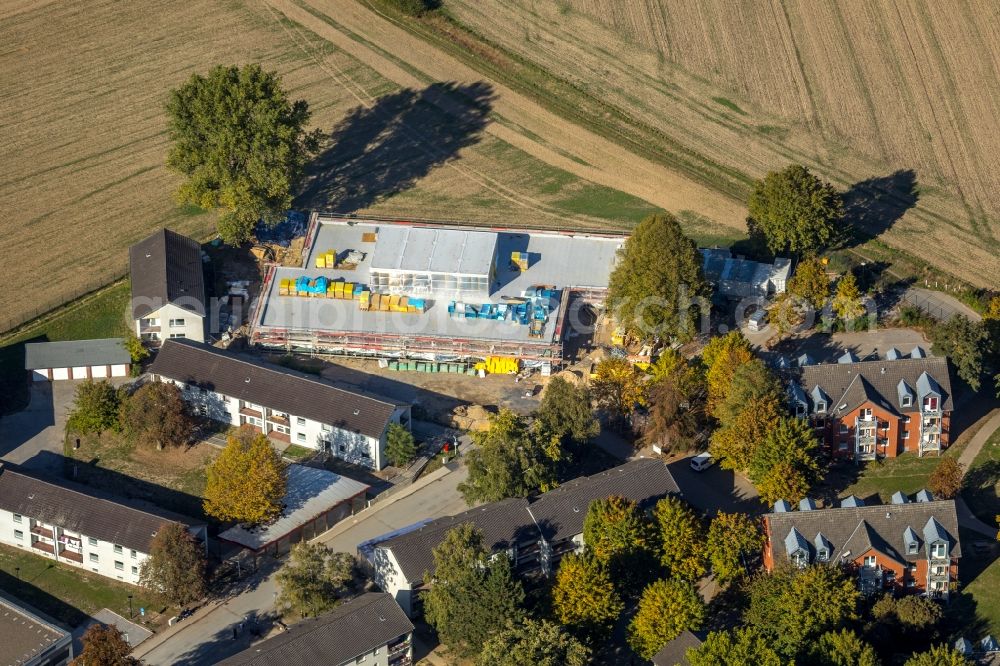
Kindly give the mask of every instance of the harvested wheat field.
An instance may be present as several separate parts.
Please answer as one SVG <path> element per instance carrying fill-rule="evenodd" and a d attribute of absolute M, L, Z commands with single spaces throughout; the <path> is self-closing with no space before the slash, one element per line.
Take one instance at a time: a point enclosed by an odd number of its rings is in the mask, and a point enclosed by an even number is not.
<path fill-rule="evenodd" d="M 745 191 L 748 179 L 795 161 L 808 164 L 845 189 L 872 178 L 898 195 L 874 202 L 889 209 L 888 216 L 864 216 L 863 222 L 875 234 L 890 226 L 882 239 L 974 284 L 993 287 L 1000 272 L 1000 167 L 996 159 L 1000 143 L 1000 5 L 989 0 L 863 0 L 844 2 L 801 0 L 743 0 L 708 3 L 697 0 L 561 0 L 555 3 L 532 0 L 447 0 L 448 11 L 463 25 L 624 113 L 654 141 L 656 136 L 692 152 L 706 179 L 727 192 Z M 870 200 L 863 186 L 852 190 L 863 209 Z M 916 187 L 917 204 L 910 209 L 910 187 Z"/>
<path fill-rule="evenodd" d="M 460 84 L 436 83 L 431 77 L 396 81 L 266 3 L 199 0 L 165 4 L 149 1 L 88 0 L 74 3 L 17 0 L 0 5 L 0 72 L 0 155 L 5 156 L 0 185 L 0 254 L 5 262 L 0 301 L 0 332 L 124 273 L 128 245 L 162 225 L 206 239 L 215 223 L 211 215 L 175 205 L 172 195 L 178 181 L 163 165 L 168 145 L 164 107 L 169 89 L 216 64 L 256 62 L 279 71 L 292 95 L 310 101 L 315 126 L 332 131 L 334 140 L 317 164 L 298 205 L 409 216 L 535 226 L 626 227 L 654 209 L 650 203 L 543 161 L 488 131 L 496 124 L 491 86 L 478 80 Z M 717 231 L 710 222 L 701 226 L 707 236 Z"/>

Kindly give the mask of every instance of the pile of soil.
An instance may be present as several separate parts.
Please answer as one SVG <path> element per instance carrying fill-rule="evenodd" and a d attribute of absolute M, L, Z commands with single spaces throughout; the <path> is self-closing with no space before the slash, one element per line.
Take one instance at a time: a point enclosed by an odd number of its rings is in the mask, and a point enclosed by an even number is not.
<path fill-rule="evenodd" d="M 489 427 L 489 422 L 490 412 L 482 406 L 473 404 L 468 406 L 462 405 L 454 408 L 451 413 L 450 420 L 450 425 L 455 428 L 468 431 L 486 431 Z"/>

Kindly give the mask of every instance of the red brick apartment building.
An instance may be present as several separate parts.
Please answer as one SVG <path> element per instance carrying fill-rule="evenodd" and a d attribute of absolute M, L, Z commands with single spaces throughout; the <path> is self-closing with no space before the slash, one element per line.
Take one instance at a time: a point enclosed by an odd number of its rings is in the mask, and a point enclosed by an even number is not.
<path fill-rule="evenodd" d="M 897 456 L 904 452 L 912 452 L 918 455 L 938 454 L 948 446 L 952 406 L 952 392 L 947 358 L 929 357 L 918 347 L 906 358 L 891 349 L 885 359 L 858 361 L 848 352 L 836 363 L 800 366 L 791 385 L 791 400 L 797 416 L 810 419 L 829 454 L 839 457 L 866 460 Z"/>
<path fill-rule="evenodd" d="M 856 578 L 861 591 L 866 594 L 889 592 L 896 594 L 919 593 L 945 598 L 957 585 L 958 561 L 961 556 L 955 501 L 934 501 L 929 492 L 921 491 L 914 502 L 900 492 L 894 495 L 892 504 L 866 506 L 862 500 L 852 496 L 842 501 L 840 507 L 817 509 L 811 500 L 804 498 L 795 512 L 785 501 L 776 502 L 773 512 L 763 516 L 766 540 L 763 563 L 768 571 L 784 563 L 801 568 L 814 563 L 837 564 L 846 567 Z"/>

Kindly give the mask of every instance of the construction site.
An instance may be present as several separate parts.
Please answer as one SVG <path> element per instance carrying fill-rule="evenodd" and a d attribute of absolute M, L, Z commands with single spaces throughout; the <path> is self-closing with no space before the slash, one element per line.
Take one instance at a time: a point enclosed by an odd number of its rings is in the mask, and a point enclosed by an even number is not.
<path fill-rule="evenodd" d="M 574 308 L 589 306 L 601 309 L 618 250 L 626 239 L 622 235 L 473 227 L 311 214 L 299 266 L 267 265 L 260 296 L 251 314 L 250 342 L 266 348 L 322 355 L 343 355 L 379 358 L 399 369 L 435 372 L 512 372 L 522 368 L 538 368 L 545 374 L 562 363 L 564 341 L 570 330 Z"/>

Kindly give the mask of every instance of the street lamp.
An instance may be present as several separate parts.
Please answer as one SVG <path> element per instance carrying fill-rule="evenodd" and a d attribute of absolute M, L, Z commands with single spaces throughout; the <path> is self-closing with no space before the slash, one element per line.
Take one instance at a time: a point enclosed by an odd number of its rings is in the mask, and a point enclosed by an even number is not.
<path fill-rule="evenodd" d="M 15 570 L 16 576 L 18 581 L 20 581 L 20 567 L 16 565 Z"/>
<path fill-rule="evenodd" d="M 131 620 L 134 616 L 133 611 L 133 607 L 132 602 L 133 596 L 134 595 L 130 594 L 126 597 L 128 598 L 129 608 L 129 619 Z"/>

